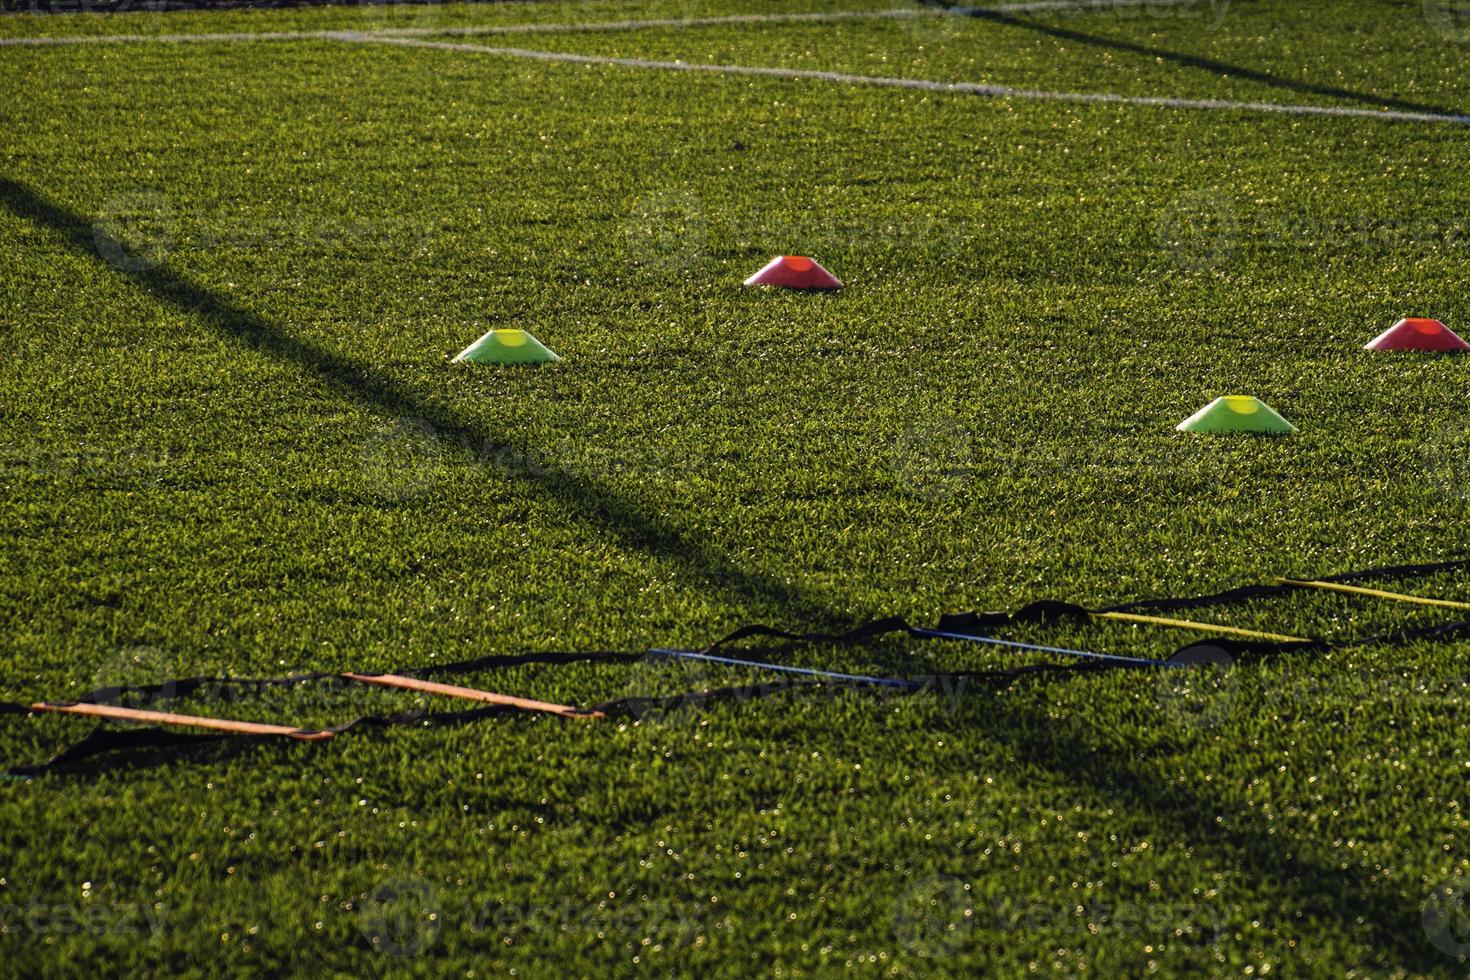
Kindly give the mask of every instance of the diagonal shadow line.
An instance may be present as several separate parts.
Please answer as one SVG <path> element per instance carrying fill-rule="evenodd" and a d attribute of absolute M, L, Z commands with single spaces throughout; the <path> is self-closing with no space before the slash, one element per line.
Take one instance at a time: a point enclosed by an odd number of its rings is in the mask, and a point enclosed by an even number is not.
<path fill-rule="evenodd" d="M 1387 108 L 1440 115 L 1455 114 L 1460 111 L 1407 100 L 1359 92 L 1334 86 L 1284 78 L 1263 71 L 1199 56 L 1186 54 L 1042 23 L 1003 12 L 980 7 L 958 6 L 939 0 L 916 0 L 922 5 L 943 10 L 947 14 L 991 21 L 1041 33 L 1058 39 L 1117 50 L 1163 60 L 1217 74 L 1251 81 L 1301 94 L 1311 94 L 1359 102 L 1375 108 Z"/>
<path fill-rule="evenodd" d="M 150 267 L 113 238 L 106 243 L 125 260 L 108 265 L 161 302 L 196 317 L 220 333 L 239 340 L 258 353 L 297 366 L 371 410 L 422 419 L 451 450 L 522 453 L 516 447 L 496 441 L 453 410 L 324 347 L 292 335 L 278 325 L 162 265 Z M 836 626 L 841 622 L 823 603 L 797 586 L 738 566 L 707 544 L 696 540 L 664 519 L 651 515 L 595 478 L 537 459 L 534 464 L 515 468 L 513 476 L 551 498 L 568 511 L 632 549 L 670 562 L 714 591 L 725 591 L 799 621 L 810 619 Z M 56 232 L 74 252 L 101 262 L 94 223 L 80 214 L 50 200 L 17 181 L 0 177 L 0 204 L 19 217 Z"/>
<path fill-rule="evenodd" d="M 1283 897 L 1279 910 L 1284 920 L 1296 913 L 1359 927 L 1386 973 L 1408 969 L 1427 976 L 1445 971 L 1448 961 L 1425 936 L 1421 904 L 1413 904 L 1367 882 L 1353 872 L 1315 861 L 1301 853 L 1312 845 L 1287 834 L 1273 835 L 1261 819 L 1150 771 L 1144 757 L 1096 745 L 1099 732 L 1084 719 L 1052 717 L 1036 709 L 1036 699 L 985 698 L 983 703 L 968 699 L 971 693 L 989 693 L 990 686 L 972 689 L 963 679 L 954 687 L 935 687 L 930 694 L 963 706 L 951 716 L 950 722 L 1071 789 L 1089 792 L 1128 813 L 1148 813 L 1160 833 L 1179 839 L 1214 867 L 1240 872 L 1248 887 L 1261 882 Z M 667 698 L 626 698 L 599 707 L 629 710 L 636 716 L 661 710 L 661 701 L 703 707 L 708 701 L 741 702 L 802 690 L 832 690 L 870 698 L 911 697 L 881 689 L 798 681 L 719 689 L 709 700 L 700 691 Z M 629 829 L 667 818 L 674 811 L 663 807 L 624 812 L 609 821 Z M 947 874 L 974 873 L 956 864 Z M 1086 672 L 1100 671 L 1094 664 Z"/>
<path fill-rule="evenodd" d="M 975 718 L 982 728 L 1059 777 L 1126 800 L 1130 805 L 1153 812 L 1186 835 L 1196 830 L 1244 857 L 1250 870 L 1279 884 L 1307 906 L 1350 922 L 1367 911 L 1382 947 L 1423 964 L 1424 950 L 1406 944 L 1417 925 L 1399 905 L 1369 892 L 1343 872 L 1312 866 L 1298 859 L 1285 859 L 1264 830 L 1221 831 L 1202 816 L 1209 803 L 1174 787 L 1159 787 L 1157 776 L 1120 766 L 1115 758 L 1084 750 L 1086 732 L 1065 740 L 1025 734 L 1054 732 L 1054 723 L 1019 706 L 1008 717 L 991 706 Z M 471 423 L 345 358 L 288 334 L 274 324 L 164 267 L 139 271 L 117 270 L 156 298 L 271 357 L 296 364 L 373 410 L 417 415 L 433 424 L 441 437 L 459 447 L 487 440 Z M 584 519 L 645 554 L 667 558 L 692 571 L 709 586 L 736 591 L 751 600 L 772 604 L 787 613 L 834 625 L 835 617 L 798 589 L 736 567 L 725 558 L 687 539 L 667 523 L 646 516 L 631 502 L 578 475 L 548 466 L 522 477 Z M 76 253 L 97 259 L 93 224 L 79 214 L 50 201 L 17 182 L 0 177 L 0 202 L 15 215 L 57 232 Z M 1321 883 L 1321 889 L 1306 888 L 1304 882 Z"/>
<path fill-rule="evenodd" d="M 1376 888 L 1350 871 L 1312 860 L 1301 852 L 1312 850 L 1311 842 L 1287 834 L 1271 835 L 1258 817 L 1150 771 L 1140 756 L 1096 746 L 1098 732 L 1080 720 L 1044 718 L 1021 704 L 1001 699 L 967 715 L 982 733 L 1008 752 L 1066 780 L 1066 785 L 1094 792 L 1131 812 L 1147 812 L 1157 819 L 1161 831 L 1179 837 L 1207 862 L 1241 872 L 1250 885 L 1262 881 L 1291 904 L 1278 909 L 1285 921 L 1296 911 L 1342 923 L 1349 931 L 1356 925 L 1388 971 L 1408 970 L 1427 975 L 1444 972 L 1452 961 L 1433 947 L 1424 931 L 1422 902 L 1413 905 L 1383 888 Z M 1236 859 L 1233 867 L 1221 859 Z"/>

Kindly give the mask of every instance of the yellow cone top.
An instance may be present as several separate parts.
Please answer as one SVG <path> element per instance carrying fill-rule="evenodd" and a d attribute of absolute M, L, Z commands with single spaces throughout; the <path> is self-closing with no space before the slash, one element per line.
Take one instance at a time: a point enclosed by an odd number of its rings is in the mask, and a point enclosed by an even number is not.
<path fill-rule="evenodd" d="M 483 363 L 506 364 L 544 363 L 559 361 L 559 356 L 545 346 L 527 331 L 520 329 L 492 329 L 452 359 L 456 363 Z"/>
<path fill-rule="evenodd" d="M 1219 397 L 1178 425 L 1176 429 L 1183 432 L 1208 433 L 1245 432 L 1277 435 L 1285 435 L 1294 431 L 1294 427 L 1262 401 L 1252 396 L 1232 395 Z"/>

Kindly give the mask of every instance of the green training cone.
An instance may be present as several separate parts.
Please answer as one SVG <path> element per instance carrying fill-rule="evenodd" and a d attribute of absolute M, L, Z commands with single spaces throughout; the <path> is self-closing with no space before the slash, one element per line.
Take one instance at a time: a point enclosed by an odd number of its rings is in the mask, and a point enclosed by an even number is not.
<path fill-rule="evenodd" d="M 527 331 L 519 329 L 492 329 L 452 359 L 454 363 L 481 363 L 504 364 L 545 363 L 560 361 L 559 356 L 545 346 Z"/>
<path fill-rule="evenodd" d="M 1231 395 L 1219 397 L 1178 425 L 1176 429 L 1183 432 L 1210 433 L 1244 432 L 1277 435 L 1285 435 L 1295 431 L 1293 426 L 1262 401 L 1252 396 Z"/>

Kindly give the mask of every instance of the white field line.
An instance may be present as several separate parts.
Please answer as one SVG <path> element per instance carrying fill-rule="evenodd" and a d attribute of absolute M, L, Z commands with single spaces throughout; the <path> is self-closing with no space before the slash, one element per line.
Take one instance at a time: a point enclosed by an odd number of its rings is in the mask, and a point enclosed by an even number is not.
<path fill-rule="evenodd" d="M 948 16 L 968 16 L 975 13 L 1011 14 L 1056 11 L 1090 12 L 1124 8 L 1194 6 L 1203 0 L 1033 0 L 987 7 L 961 7 L 947 8 L 935 6 L 857 11 L 752 14 L 686 18 L 672 18 L 574 24 L 542 23 L 453 27 L 387 28 L 377 33 L 405 36 L 479 36 L 548 33 L 572 33 L 664 29 L 749 24 L 784 23 L 815 23 L 873 19 L 900 19 Z"/>
<path fill-rule="evenodd" d="M 1321 116 L 1470 125 L 1470 116 L 1361 108 L 1153 96 L 1132 96 L 1113 93 L 1062 92 L 963 82 L 949 82 L 853 74 L 821 70 L 713 64 L 590 55 L 420 39 L 412 37 L 342 31 L 334 36 L 344 41 L 437 49 L 550 62 L 763 77 L 791 80 L 804 79 L 839 83 L 1004 98 L 1081 103 L 1097 103 L 1193 109 L 1258 112 L 1306 116 Z"/>
<path fill-rule="evenodd" d="M 951 7 L 932 5 L 928 8 L 939 13 L 967 16 L 974 14 L 1010 14 L 1061 11 L 1093 12 L 1120 8 L 1151 7 L 1167 8 L 1171 7 L 1205 5 L 1210 0 L 1031 0 L 1031 2 L 1021 2 L 996 5 L 966 6 L 955 5 Z M 921 0 L 927 3 L 931 0 Z"/>
<path fill-rule="evenodd" d="M 582 33 L 768 23 L 810 22 L 817 23 L 869 19 L 893 19 L 944 16 L 943 10 L 921 8 L 896 8 L 867 11 L 840 11 L 805 13 L 736 15 L 678 19 L 655 19 L 576 23 L 534 23 L 456 27 L 388 28 L 354 33 L 411 36 L 442 35 L 489 35 Z M 0 46 L 37 46 L 116 43 L 159 43 L 166 44 L 280 41 L 336 38 L 341 31 L 309 31 L 165 34 L 135 34 L 0 38 Z M 1084 3 L 1088 0 L 1060 0 L 1069 3 Z M 1133 4 L 1139 0 L 1122 0 Z"/>
<path fill-rule="evenodd" d="M 62 45 L 121 44 L 171 44 L 260 42 L 340 39 L 341 31 L 316 31 L 258 32 L 155 34 L 130 34 L 0 38 L 0 47 L 38 47 Z"/>
<path fill-rule="evenodd" d="M 484 35 L 582 33 L 689 28 L 730 25 L 780 23 L 819 23 L 873 19 L 895 19 L 942 16 L 944 11 L 925 8 L 896 8 L 867 11 L 835 11 L 829 12 L 756 14 L 578 23 L 536 23 L 501 25 L 475 25 L 458 27 L 385 28 L 381 33 L 405 36 L 441 35 L 469 36 Z"/>
<path fill-rule="evenodd" d="M 373 31 L 310 31 L 105 35 L 0 38 L 0 47 L 150 43 L 175 44 L 330 40 L 407 45 L 558 62 L 814 80 L 1006 98 L 1087 103 L 1105 103 L 1210 110 L 1242 111 L 1470 125 L 1470 116 L 1406 111 L 1155 96 L 1062 92 L 960 82 L 942 82 L 810 70 L 709 64 L 597 56 L 419 40 L 427 35 L 541 34 L 708 26 L 749 23 L 817 22 L 963 14 L 977 9 L 1002 14 L 1065 10 L 1100 11 L 1112 8 L 1188 6 L 1202 0 L 1036 0 L 978 8 L 897 8 L 861 11 L 737 15 L 700 18 L 598 22 L 578 24 L 539 23 L 455 28 L 408 28 Z"/>
<path fill-rule="evenodd" d="M 535 23 L 454 27 L 386 28 L 374 31 L 354 33 L 408 36 L 452 35 L 456 36 L 606 32 L 707 27 L 727 25 L 777 23 L 818 23 L 875 19 L 899 19 L 946 16 L 950 11 L 931 7 L 825 12 L 751 14 L 675 19 L 654 19 L 577 23 Z M 72 36 L 0 38 L 0 46 L 34 46 L 155 43 L 164 44 L 251 42 L 332 39 L 340 32 L 314 31 L 89 35 Z M 1005 14 L 1063 10 L 1098 11 L 1113 8 L 1187 6 L 1202 0 L 1038 0 L 981 8 L 990 12 Z M 975 8 L 955 8 L 954 14 L 965 13 Z"/>

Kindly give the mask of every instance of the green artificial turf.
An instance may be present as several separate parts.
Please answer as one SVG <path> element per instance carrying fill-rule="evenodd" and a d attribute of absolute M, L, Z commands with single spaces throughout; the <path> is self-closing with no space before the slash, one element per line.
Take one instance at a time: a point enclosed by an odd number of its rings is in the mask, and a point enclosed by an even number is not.
<path fill-rule="evenodd" d="M 178 677 L 401 668 L 496 654 L 696 647 L 752 620 L 808 630 L 1056 598 L 1093 605 L 1466 554 L 1470 497 L 1469 359 L 1368 354 L 1361 345 L 1404 315 L 1436 316 L 1470 337 L 1470 126 L 991 98 L 824 82 L 571 64 L 318 38 L 0 48 L 0 666 L 0 699 L 26 702 Z M 1465 640 L 1254 658 L 1230 670 L 1093 672 L 906 694 L 819 687 L 669 705 L 599 722 L 504 714 L 465 724 L 355 731 L 325 744 L 229 743 L 124 752 L 0 787 L 0 952 L 9 974 L 214 975 L 992 974 L 1460 975 L 1470 946 L 1454 899 L 1467 874 Z M 689 1 L 4 17 L 0 36 L 380 30 L 489 46 L 1097 92 L 1446 113 L 1470 109 L 1462 32 L 1418 2 L 1254 2 L 1130 10 L 466 35 L 451 28 L 862 9 L 872 2 Z M 524 666 L 455 676 L 456 683 L 576 705 L 769 680 L 739 667 L 648 662 Z M 216 683 L 183 697 L 129 695 L 132 705 L 306 725 L 462 705 L 381 689 L 310 683 L 254 693 Z M 1339 640 L 1455 619 L 1459 612 L 1304 592 L 1188 614 L 1195 619 Z M 955 643 L 886 641 L 865 647 L 748 648 L 748 655 L 890 677 L 1041 662 L 1039 656 Z M 1009 638 L 1152 658 L 1200 637 L 1155 627 L 1096 621 L 1009 629 Z M 1259 396 L 1298 428 L 1286 439 L 1185 437 L 1173 426 L 1223 393 Z M 90 732 L 87 720 L 7 714 L 0 723 L 0 762 L 37 762 Z M 780 252 L 812 255 L 848 284 L 831 296 L 742 291 L 740 281 Z M 546 367 L 451 365 L 448 359 L 492 327 L 527 329 L 564 359 Z M 1386 587 L 1470 600 L 1463 575 L 1385 582 Z"/>

